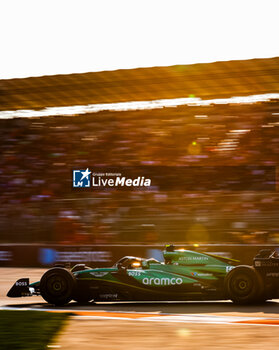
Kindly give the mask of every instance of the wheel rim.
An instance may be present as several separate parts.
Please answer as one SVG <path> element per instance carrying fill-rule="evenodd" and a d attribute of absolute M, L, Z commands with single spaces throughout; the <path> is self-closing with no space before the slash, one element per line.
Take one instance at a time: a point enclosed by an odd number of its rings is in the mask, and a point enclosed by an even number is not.
<path fill-rule="evenodd" d="M 232 280 L 231 284 L 231 288 L 234 294 L 238 296 L 246 296 L 250 294 L 253 288 L 253 283 L 252 279 L 248 276 L 244 274 L 237 276 L 236 278 Z"/>
<path fill-rule="evenodd" d="M 65 294 L 68 288 L 68 285 L 66 279 L 59 275 L 55 274 L 50 276 L 49 277 L 46 284 L 46 288 L 49 294 L 56 297 Z"/>

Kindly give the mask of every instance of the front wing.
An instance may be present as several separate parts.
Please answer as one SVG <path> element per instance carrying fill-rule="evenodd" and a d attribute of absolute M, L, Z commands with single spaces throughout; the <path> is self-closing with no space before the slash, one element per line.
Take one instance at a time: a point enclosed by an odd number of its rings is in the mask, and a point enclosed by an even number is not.
<path fill-rule="evenodd" d="M 8 290 L 7 296 L 12 298 L 29 296 L 38 295 L 40 295 L 39 291 L 33 286 L 32 285 L 30 286 L 29 278 L 22 278 L 18 280 L 17 280 L 9 291 Z"/>

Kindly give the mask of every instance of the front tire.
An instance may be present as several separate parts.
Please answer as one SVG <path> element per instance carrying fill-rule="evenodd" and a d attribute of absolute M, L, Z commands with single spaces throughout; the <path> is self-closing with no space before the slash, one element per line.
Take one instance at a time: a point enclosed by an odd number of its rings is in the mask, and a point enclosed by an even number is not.
<path fill-rule="evenodd" d="M 264 286 L 263 281 L 261 277 L 253 267 L 244 265 L 242 266 L 238 266 L 231 270 L 228 274 L 225 279 L 225 288 L 228 299 L 231 299 L 234 303 L 239 304 L 245 304 L 258 303 L 264 300 Z"/>
<path fill-rule="evenodd" d="M 65 269 L 56 267 L 49 270 L 43 275 L 40 281 L 40 292 L 45 301 L 52 304 L 59 306 L 64 305 L 68 303 L 72 300 L 73 291 L 75 287 L 76 283 L 75 278 L 72 273 Z"/>

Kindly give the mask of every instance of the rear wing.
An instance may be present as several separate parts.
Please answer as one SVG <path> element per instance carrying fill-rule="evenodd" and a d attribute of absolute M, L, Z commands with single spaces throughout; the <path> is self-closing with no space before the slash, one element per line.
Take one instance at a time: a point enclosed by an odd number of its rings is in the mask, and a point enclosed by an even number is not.
<path fill-rule="evenodd" d="M 268 268 L 278 272 L 279 269 L 279 255 L 276 250 L 268 249 L 262 249 L 264 250 L 260 250 L 253 260 L 253 266 L 257 268 Z"/>

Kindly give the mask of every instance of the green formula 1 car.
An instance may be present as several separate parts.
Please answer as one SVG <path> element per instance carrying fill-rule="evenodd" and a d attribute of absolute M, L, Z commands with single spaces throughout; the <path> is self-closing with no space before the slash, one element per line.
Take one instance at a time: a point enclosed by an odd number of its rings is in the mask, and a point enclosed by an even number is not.
<path fill-rule="evenodd" d="M 175 249 L 172 245 L 168 245 L 163 252 L 165 262 L 160 262 L 156 260 L 129 256 L 125 256 L 110 268 L 94 268 L 88 267 L 83 264 L 79 264 L 68 270 L 62 267 L 54 267 L 45 272 L 40 281 L 29 284 L 29 278 L 19 279 L 8 292 L 8 297 L 18 297 L 36 295 L 41 295 L 49 304 L 62 305 L 66 304 L 73 300 L 78 302 L 101 301 L 160 301 L 215 300 L 228 299 L 241 304 L 262 302 L 279 296 L 279 259 L 275 251 L 263 250 L 254 258 L 253 266 L 239 265 L 237 261 L 208 253 L 179 249 Z"/>

